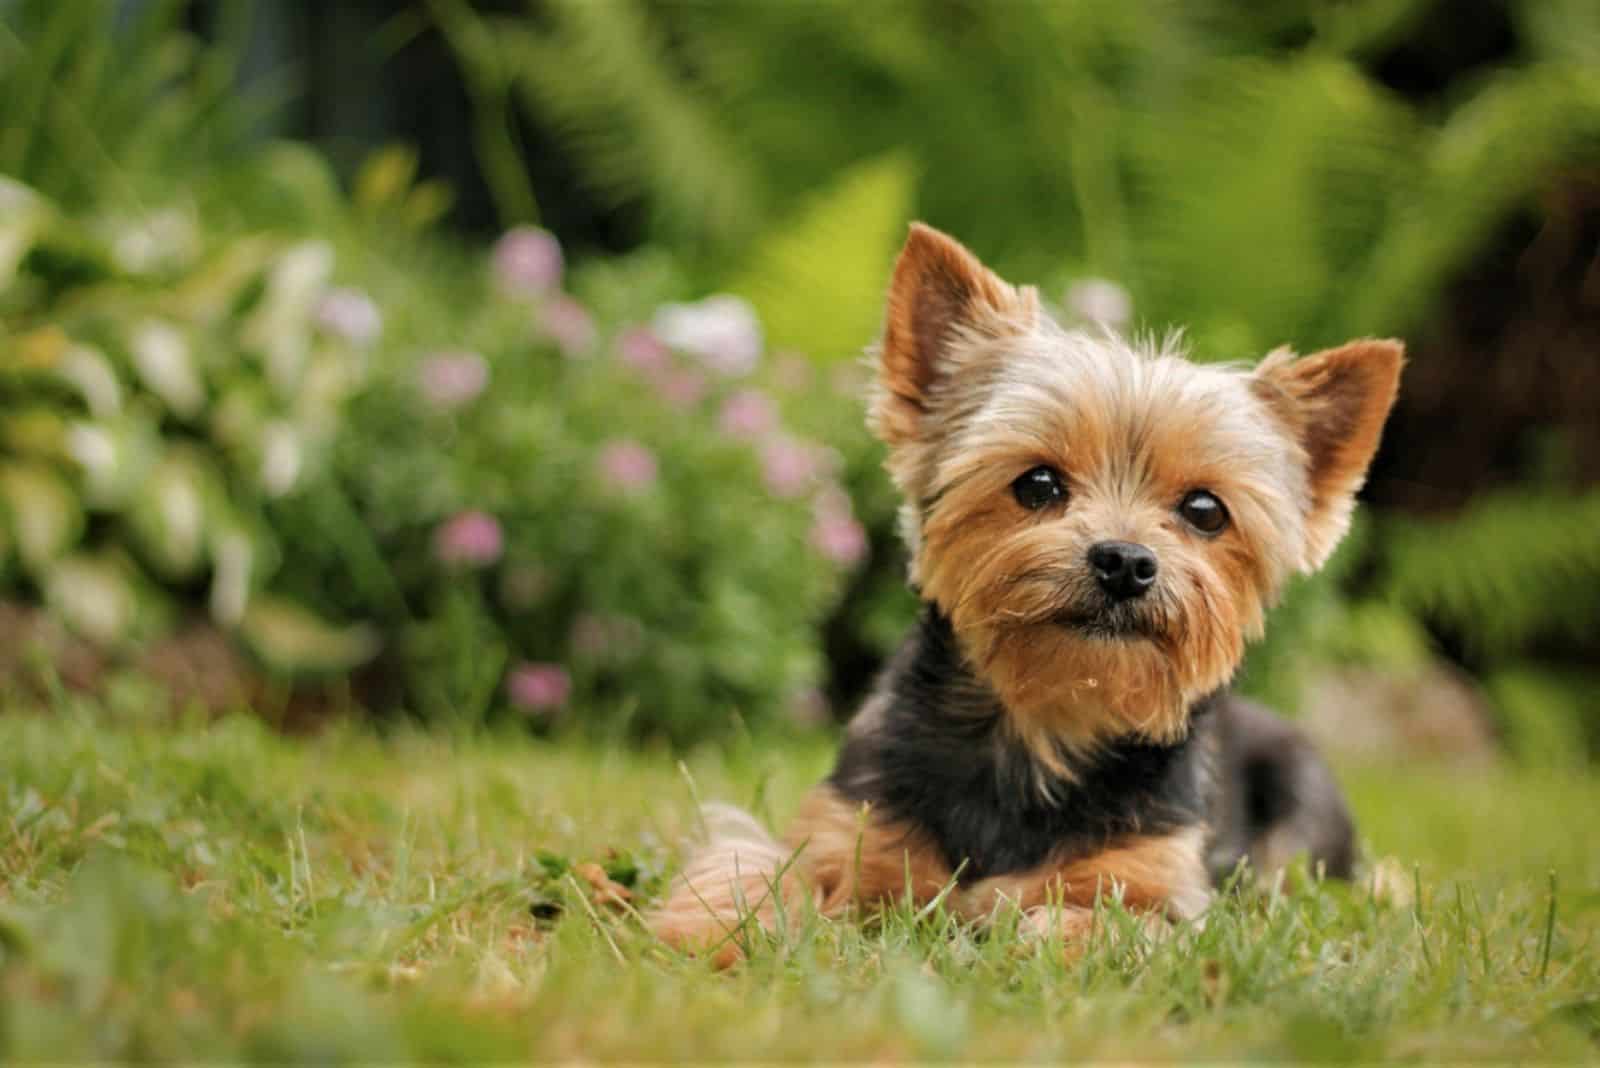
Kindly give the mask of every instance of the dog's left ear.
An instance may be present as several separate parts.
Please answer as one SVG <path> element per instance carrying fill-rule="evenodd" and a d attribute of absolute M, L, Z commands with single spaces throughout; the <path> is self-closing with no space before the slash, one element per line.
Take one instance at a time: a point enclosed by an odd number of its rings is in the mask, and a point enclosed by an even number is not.
<path fill-rule="evenodd" d="M 1285 423 L 1306 456 L 1308 491 L 1305 544 L 1300 567 L 1307 574 L 1322 567 L 1348 528 L 1354 502 L 1378 446 L 1383 426 L 1396 397 L 1405 348 L 1400 341 L 1364 339 L 1298 359 L 1284 350 L 1270 355 L 1256 370 L 1252 385 L 1256 392 Z"/>

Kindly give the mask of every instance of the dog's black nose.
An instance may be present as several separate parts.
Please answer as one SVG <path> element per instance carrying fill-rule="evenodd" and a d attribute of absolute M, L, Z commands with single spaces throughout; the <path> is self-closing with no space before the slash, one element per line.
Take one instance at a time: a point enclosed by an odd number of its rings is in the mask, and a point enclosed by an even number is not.
<path fill-rule="evenodd" d="M 1119 541 L 1107 541 L 1094 544 L 1088 552 L 1088 560 L 1102 589 L 1116 600 L 1126 600 L 1143 596 L 1154 583 L 1158 568 L 1156 556 L 1150 549 L 1141 544 Z"/>

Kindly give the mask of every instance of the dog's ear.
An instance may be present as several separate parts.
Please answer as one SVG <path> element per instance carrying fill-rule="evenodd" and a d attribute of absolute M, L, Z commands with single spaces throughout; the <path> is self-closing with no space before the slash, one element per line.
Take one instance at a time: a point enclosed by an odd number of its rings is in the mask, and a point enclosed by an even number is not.
<path fill-rule="evenodd" d="M 1404 352 L 1400 341 L 1364 339 L 1298 359 L 1286 351 L 1273 352 L 1258 368 L 1252 381 L 1256 392 L 1285 423 L 1305 454 L 1308 492 L 1305 543 L 1300 568 L 1308 573 L 1321 568 L 1348 528 L 1354 502 L 1378 446 L 1383 426 L 1396 397 Z"/>
<path fill-rule="evenodd" d="M 930 392 L 938 381 L 953 371 L 952 344 L 1028 329 L 1037 317 L 1037 295 L 1031 287 L 1018 290 L 999 278 L 962 245 L 936 229 L 914 222 L 895 266 L 889 292 L 885 327 L 880 354 L 879 387 L 872 414 L 873 429 L 890 446 L 917 439 Z"/>

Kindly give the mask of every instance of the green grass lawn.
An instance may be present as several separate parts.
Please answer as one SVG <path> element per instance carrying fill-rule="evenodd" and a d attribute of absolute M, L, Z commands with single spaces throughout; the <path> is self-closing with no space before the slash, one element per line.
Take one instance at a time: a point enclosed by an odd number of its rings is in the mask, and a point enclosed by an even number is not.
<path fill-rule="evenodd" d="M 783 816 L 829 763 L 828 744 L 747 740 L 687 759 L 539 743 L 514 734 L 466 737 L 337 729 L 313 739 L 283 739 L 246 717 L 176 731 L 65 700 L 53 713 L 0 715 L 0 1055 L 12 1060 L 163 1057 L 283 1059 L 740 1058 L 1425 1058 L 1589 1059 L 1599 1054 L 1600 787 L 1593 779 L 1400 767 L 1347 775 L 1370 849 L 1396 858 L 1422 891 L 1414 903 L 1375 900 L 1366 890 L 1331 885 L 1228 899 L 1201 926 L 1153 943 L 1109 917 L 1104 936 L 1076 961 L 1049 945 L 961 929 L 940 915 L 895 915 L 870 928 L 811 919 L 791 942 L 756 945 L 750 963 L 724 975 L 654 944 L 628 912 L 592 904 L 573 865 L 598 861 L 646 902 L 694 823 L 692 789 Z"/>

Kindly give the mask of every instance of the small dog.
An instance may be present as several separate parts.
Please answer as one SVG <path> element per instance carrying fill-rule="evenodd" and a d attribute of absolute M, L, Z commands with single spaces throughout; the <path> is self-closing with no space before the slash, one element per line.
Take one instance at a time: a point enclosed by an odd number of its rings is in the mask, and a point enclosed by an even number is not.
<path fill-rule="evenodd" d="M 662 940 L 728 964 L 741 955 L 742 925 L 791 923 L 809 901 L 826 916 L 907 896 L 982 922 L 1007 901 L 1021 910 L 1024 928 L 1072 938 L 1092 928 L 1097 898 L 1112 894 L 1152 922 L 1195 917 L 1207 907 L 1214 885 L 1245 859 L 1260 873 L 1304 854 L 1329 874 L 1348 878 L 1354 861 L 1353 824 L 1331 773 L 1300 733 L 1262 708 L 1228 694 L 1225 687 L 1288 576 L 1318 570 L 1343 535 L 1397 389 L 1404 351 L 1397 341 L 1366 339 L 1300 359 L 1278 350 L 1251 371 L 1189 363 L 1169 343 L 1148 352 L 1112 336 L 1065 330 L 1040 313 L 1035 290 L 1009 286 L 953 239 L 917 223 L 895 265 L 869 423 L 889 449 L 887 466 L 904 499 L 901 520 L 923 616 L 851 724 L 832 776 L 809 794 L 781 844 L 746 814 L 721 805 L 707 808 L 709 837 L 649 920 Z"/>

